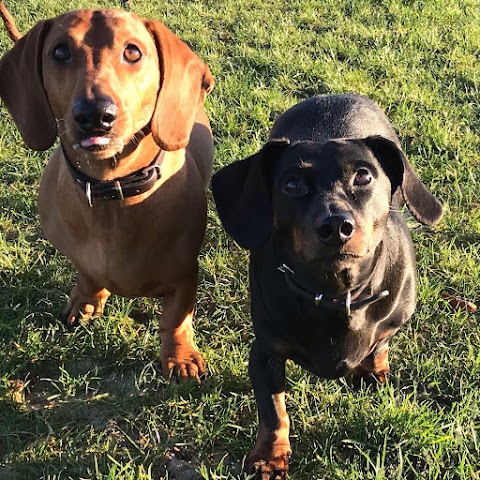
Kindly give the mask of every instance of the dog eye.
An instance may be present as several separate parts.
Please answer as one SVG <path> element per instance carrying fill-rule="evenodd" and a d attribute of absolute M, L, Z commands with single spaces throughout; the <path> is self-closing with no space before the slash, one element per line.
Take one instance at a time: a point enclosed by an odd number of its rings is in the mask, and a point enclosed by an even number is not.
<path fill-rule="evenodd" d="M 56 45 L 53 50 L 51 56 L 57 61 L 62 63 L 68 61 L 71 57 L 70 51 L 67 45 L 63 43 L 59 43 L 61 44 Z"/>
<path fill-rule="evenodd" d="M 124 58 L 127 62 L 131 63 L 135 63 L 139 61 L 142 57 L 142 53 L 141 52 L 137 46 L 132 44 L 128 44 L 125 49 L 124 52 Z"/>
<path fill-rule="evenodd" d="M 304 196 L 307 192 L 307 188 L 301 180 L 297 178 L 290 178 L 285 182 L 281 188 L 282 192 L 289 196 L 296 196 L 294 197 Z"/>
<path fill-rule="evenodd" d="M 371 183 L 372 179 L 372 175 L 371 174 L 367 169 L 363 168 L 357 171 L 354 180 L 354 185 L 361 186 L 367 185 L 367 184 Z"/>

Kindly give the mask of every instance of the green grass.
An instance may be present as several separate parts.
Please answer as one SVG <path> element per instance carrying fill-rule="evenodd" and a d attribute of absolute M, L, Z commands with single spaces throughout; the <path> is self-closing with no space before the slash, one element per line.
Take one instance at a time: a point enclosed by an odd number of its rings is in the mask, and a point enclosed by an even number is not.
<path fill-rule="evenodd" d="M 292 421 L 291 479 L 480 479 L 480 349 L 479 316 L 451 310 L 439 294 L 446 290 L 480 302 L 480 197 L 479 164 L 480 17 L 478 2 L 471 0 L 272 0 L 268 3 L 257 0 L 134 0 L 129 8 L 142 15 L 161 19 L 208 63 L 218 83 L 206 103 L 216 142 L 216 169 L 259 149 L 278 114 L 305 97 L 321 93 L 356 92 L 370 96 L 387 111 L 402 140 L 405 151 L 423 179 L 446 205 L 445 219 L 437 229 L 413 228 L 418 261 L 419 303 L 414 317 L 392 341 L 391 360 L 393 375 L 388 386 L 377 393 L 366 387 L 354 391 L 345 383 L 318 379 L 289 364 L 287 405 Z M 248 255 L 225 236 L 211 201 L 208 228 L 201 259 L 201 275 L 196 318 L 197 341 L 209 364 L 209 377 L 201 384 L 171 384 L 162 379 L 158 362 L 157 305 L 149 300 L 113 298 L 105 315 L 90 325 L 68 333 L 58 319 L 75 276 L 69 262 L 53 250 L 41 233 L 36 207 L 39 178 L 50 153 L 29 152 L 4 108 L 0 106 L 0 479 L 186 479 L 193 471 L 207 479 L 238 479 L 243 458 L 253 446 L 257 423 L 255 405 L 247 374 L 248 350 L 253 337 L 249 315 L 247 272 Z M 38 20 L 86 6 L 121 7 L 121 1 L 47 0 L 5 0 L 23 33 Z M 0 54 L 11 47 L 5 31 L 0 31 Z"/>

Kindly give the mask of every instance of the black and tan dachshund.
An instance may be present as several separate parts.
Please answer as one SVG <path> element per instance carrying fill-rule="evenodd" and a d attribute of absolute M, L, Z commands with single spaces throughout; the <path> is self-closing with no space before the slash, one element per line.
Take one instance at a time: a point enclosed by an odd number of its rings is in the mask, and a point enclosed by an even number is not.
<path fill-rule="evenodd" d="M 247 460 L 247 470 L 264 479 L 285 478 L 290 454 L 289 421 L 285 406 L 285 361 L 290 359 L 321 377 L 336 378 L 347 375 L 376 378 L 382 384 L 389 372 L 388 355 L 388 340 L 413 314 L 416 301 L 415 259 L 411 237 L 399 209 L 404 201 L 414 217 L 423 224 L 434 225 L 442 217 L 442 207 L 422 183 L 400 148 L 400 142 L 384 112 L 372 100 L 356 95 L 324 95 L 302 101 L 280 116 L 274 126 L 268 143 L 255 155 L 227 166 L 213 177 L 213 191 L 220 218 L 226 230 L 241 247 L 251 250 L 250 267 L 251 308 L 256 338 L 251 351 L 249 371 L 256 397 L 259 414 L 259 428 L 256 445 Z"/>

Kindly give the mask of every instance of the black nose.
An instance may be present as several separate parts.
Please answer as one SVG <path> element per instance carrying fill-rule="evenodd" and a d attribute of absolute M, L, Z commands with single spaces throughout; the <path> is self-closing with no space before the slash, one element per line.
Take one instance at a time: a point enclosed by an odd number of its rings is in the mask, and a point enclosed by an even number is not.
<path fill-rule="evenodd" d="M 355 230 L 355 222 L 352 215 L 349 213 L 338 214 L 324 217 L 315 227 L 318 238 L 324 243 L 331 246 L 344 244 L 350 239 L 352 238 Z"/>
<path fill-rule="evenodd" d="M 73 108 L 73 112 L 74 120 L 81 129 L 85 131 L 98 131 L 107 132 L 111 130 L 117 117 L 118 108 L 111 98 L 102 98 L 93 100 L 83 99 L 77 102 Z"/>
<path fill-rule="evenodd" d="M 342 377 L 346 375 L 349 371 L 350 370 L 348 366 L 348 364 L 346 360 L 341 360 L 343 361 L 338 362 L 336 366 L 335 367 L 336 374 L 338 377 Z"/>

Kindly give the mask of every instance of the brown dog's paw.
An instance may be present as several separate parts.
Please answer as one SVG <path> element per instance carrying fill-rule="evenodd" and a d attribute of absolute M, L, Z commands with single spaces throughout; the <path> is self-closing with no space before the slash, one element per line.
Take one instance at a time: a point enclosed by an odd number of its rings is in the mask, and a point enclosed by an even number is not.
<path fill-rule="evenodd" d="M 62 318 L 63 323 L 69 328 L 73 328 L 81 324 L 88 324 L 93 316 L 100 316 L 103 312 L 103 308 L 99 307 L 95 307 L 94 305 L 85 303 L 81 303 L 69 302 L 66 308 L 63 313 Z"/>
<path fill-rule="evenodd" d="M 163 374 L 166 378 L 173 377 L 177 377 L 183 381 L 193 378 L 200 382 L 200 376 L 206 374 L 206 368 L 204 360 L 198 350 L 193 346 L 189 346 L 187 347 L 177 347 L 174 352 L 166 352 L 162 348 L 161 359 Z"/>
<path fill-rule="evenodd" d="M 245 463 L 245 469 L 246 473 L 255 475 L 256 480 L 286 480 L 289 465 L 289 461 L 291 454 L 290 448 L 287 448 L 285 452 L 275 456 L 273 456 L 267 460 L 254 452 L 248 457 Z"/>

